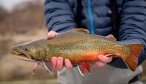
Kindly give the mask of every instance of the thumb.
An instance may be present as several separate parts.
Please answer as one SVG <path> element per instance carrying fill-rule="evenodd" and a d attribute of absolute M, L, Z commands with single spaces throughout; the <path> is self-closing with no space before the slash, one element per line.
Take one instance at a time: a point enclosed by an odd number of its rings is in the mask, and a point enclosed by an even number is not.
<path fill-rule="evenodd" d="M 57 34 L 58 33 L 54 31 L 50 31 L 47 36 L 48 39 L 54 38 Z"/>

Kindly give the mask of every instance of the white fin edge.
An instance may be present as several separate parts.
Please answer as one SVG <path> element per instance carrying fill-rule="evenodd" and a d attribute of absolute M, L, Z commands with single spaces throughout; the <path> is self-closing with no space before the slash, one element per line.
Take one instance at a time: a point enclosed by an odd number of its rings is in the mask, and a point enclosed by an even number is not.
<path fill-rule="evenodd" d="M 81 76 L 85 76 L 84 75 L 81 70 L 79 66 L 77 66 L 77 68 Z"/>
<path fill-rule="evenodd" d="M 43 64 L 47 71 L 51 74 L 53 74 L 50 69 L 46 66 L 46 64 L 42 61 Z"/>
<path fill-rule="evenodd" d="M 35 63 L 32 73 L 34 76 L 35 72 L 35 71 L 38 65 L 38 61 L 37 63 Z"/>

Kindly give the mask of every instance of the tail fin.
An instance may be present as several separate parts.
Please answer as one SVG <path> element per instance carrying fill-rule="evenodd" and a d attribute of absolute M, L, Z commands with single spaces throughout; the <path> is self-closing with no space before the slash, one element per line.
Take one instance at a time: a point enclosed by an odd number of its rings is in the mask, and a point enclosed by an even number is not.
<path fill-rule="evenodd" d="M 142 44 L 129 44 L 126 46 L 128 46 L 131 52 L 131 55 L 128 57 L 127 57 L 125 61 L 128 67 L 133 71 L 135 71 L 135 70 L 138 65 L 138 59 L 140 55 L 142 49 L 144 45 Z"/>

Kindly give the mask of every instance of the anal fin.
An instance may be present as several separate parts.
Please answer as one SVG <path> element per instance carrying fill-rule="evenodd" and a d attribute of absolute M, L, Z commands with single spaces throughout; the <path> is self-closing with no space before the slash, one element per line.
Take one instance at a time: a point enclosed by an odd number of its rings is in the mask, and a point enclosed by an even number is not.
<path fill-rule="evenodd" d="M 81 75 L 84 76 L 85 73 L 90 73 L 91 69 L 90 71 L 90 64 L 88 63 L 81 62 L 77 67 Z"/>

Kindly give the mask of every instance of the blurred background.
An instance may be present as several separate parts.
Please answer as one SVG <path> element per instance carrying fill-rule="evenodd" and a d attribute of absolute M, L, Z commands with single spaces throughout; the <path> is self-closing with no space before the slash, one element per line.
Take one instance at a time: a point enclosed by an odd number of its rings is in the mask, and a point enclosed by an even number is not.
<path fill-rule="evenodd" d="M 51 76 L 47 70 L 41 67 L 37 68 L 36 72 L 33 76 L 31 73 L 35 64 L 36 63 L 23 61 L 15 58 L 15 56 L 11 55 L 9 52 L 12 46 L 20 43 L 28 41 L 37 39 L 42 38 L 47 36 L 47 28 L 45 24 L 44 17 L 44 12 L 43 7 L 44 1 L 42 0 L 0 0 L 0 84 L 57 84 L 56 75 L 57 74 L 52 75 Z"/>
<path fill-rule="evenodd" d="M 20 43 L 28 41 L 33 40 L 47 36 L 47 28 L 45 24 L 44 16 L 44 12 L 43 8 L 44 0 L 0 0 L 0 84 L 57 84 L 56 74 L 52 75 L 50 75 L 48 71 L 47 71 L 43 68 L 37 68 L 36 72 L 33 76 L 31 73 L 35 63 L 31 62 L 28 62 L 16 59 L 15 56 L 11 55 L 9 52 L 12 46 Z M 146 78 L 146 67 L 145 67 L 144 68 L 144 72 L 143 72 L 141 80 L 145 82 Z M 146 63 L 142 63 L 144 67 Z"/>

